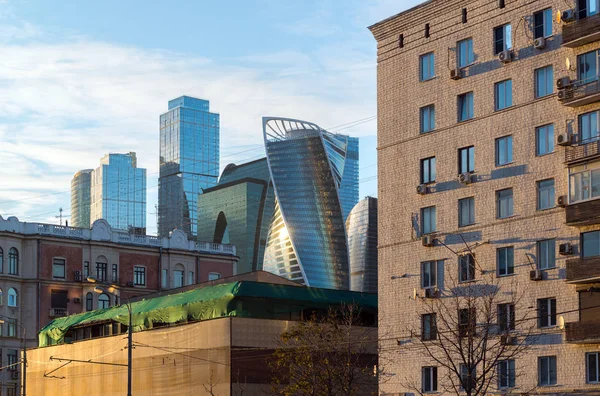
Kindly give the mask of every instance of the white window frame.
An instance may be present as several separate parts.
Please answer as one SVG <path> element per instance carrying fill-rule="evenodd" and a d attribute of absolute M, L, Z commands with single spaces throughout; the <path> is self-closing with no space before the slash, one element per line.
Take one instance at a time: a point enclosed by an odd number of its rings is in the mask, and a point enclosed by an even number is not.
<path fill-rule="evenodd" d="M 498 304 L 497 309 L 497 314 L 498 326 L 501 331 L 514 331 L 516 323 L 515 322 L 515 307 L 513 303 L 501 303 L 503 304 Z M 500 329 L 500 322 L 501 310 L 506 309 L 506 329 Z"/>
<path fill-rule="evenodd" d="M 590 163 L 572 167 L 569 168 L 569 203 L 576 203 L 589 201 L 597 199 L 600 199 L 600 191 L 597 196 L 592 196 L 593 191 L 592 188 L 592 174 L 597 174 L 600 179 L 600 161 Z M 587 190 L 589 195 L 587 198 L 575 199 L 575 192 L 579 189 L 579 197 L 583 196 L 583 192 Z M 585 176 L 586 172 L 588 176 Z"/>
<path fill-rule="evenodd" d="M 470 253 L 467 254 L 459 255 L 458 260 L 458 269 L 459 283 L 466 282 L 470 282 L 475 280 L 476 276 L 476 261 L 474 255 Z M 465 267 L 467 272 L 464 280 L 463 277 L 463 264 L 466 259 L 466 265 Z M 468 257 L 471 257 L 472 265 L 469 261 Z"/>
<path fill-rule="evenodd" d="M 600 352 L 588 352 L 585 354 L 586 378 L 586 383 L 589 383 L 596 384 L 600 383 Z M 596 364 L 596 374 L 595 372 L 596 379 L 594 380 L 590 380 L 590 373 L 589 360 L 591 356 L 595 356 Z"/>
<path fill-rule="evenodd" d="M 422 393 L 433 393 L 437 392 L 438 387 L 437 368 L 436 366 L 427 366 L 422 368 Z M 429 372 L 429 382 L 430 383 L 426 384 L 426 372 Z"/>
<path fill-rule="evenodd" d="M 420 225 L 421 227 L 421 234 L 424 235 L 434 233 L 437 231 L 437 211 L 436 206 L 425 207 L 420 209 L 421 219 Z M 427 213 L 427 219 L 425 218 Z"/>
<path fill-rule="evenodd" d="M 495 143 L 496 165 L 498 167 L 507 165 L 513 162 L 513 135 L 507 135 L 495 139 Z M 502 153 L 505 157 L 505 161 L 501 163 L 501 157 Z M 501 145 L 504 145 L 504 150 L 501 150 Z"/>
<path fill-rule="evenodd" d="M 52 258 L 52 278 L 55 279 L 62 280 L 66 280 L 67 278 L 67 261 L 65 257 L 57 256 Z M 62 264 L 64 273 L 64 277 L 59 277 L 55 276 L 54 272 L 55 260 L 62 260 Z"/>
<path fill-rule="evenodd" d="M 496 249 L 497 271 L 497 276 L 502 277 L 507 276 L 514 275 L 514 246 L 505 246 Z M 507 251 L 512 250 L 512 268 L 508 264 L 508 256 L 505 252 L 504 258 L 505 256 L 505 261 L 506 262 L 502 263 L 501 258 L 501 251 L 509 252 Z M 504 273 L 502 273 L 501 269 L 504 269 Z"/>
<path fill-rule="evenodd" d="M 459 211 L 458 212 L 459 227 L 464 227 L 475 224 L 475 201 L 474 197 L 466 197 L 458 200 L 458 207 Z M 466 208 L 468 221 L 465 223 L 463 223 L 463 215 Z"/>
<path fill-rule="evenodd" d="M 555 151 L 554 136 L 554 124 L 544 124 L 546 125 L 541 125 L 535 128 L 536 148 L 536 156 L 543 156 L 551 154 Z M 549 150 L 542 152 L 539 143 L 540 140 L 539 137 L 541 133 L 545 134 L 546 142 L 546 147 L 543 148 Z"/>
<path fill-rule="evenodd" d="M 557 360 L 557 356 L 542 356 L 538 357 L 538 386 L 553 386 L 557 384 L 558 370 Z M 554 383 L 551 377 L 551 362 L 554 361 L 555 373 Z M 548 371 L 545 373 L 542 372 L 542 363 L 543 359 L 547 361 L 547 367 Z M 546 381 L 543 381 L 544 374 L 546 377 Z"/>
<path fill-rule="evenodd" d="M 512 388 L 516 386 L 516 365 L 514 359 L 505 359 L 507 360 L 502 360 L 498 362 L 498 389 L 505 389 Z M 503 371 L 506 371 L 507 377 L 506 375 L 507 383 L 503 383 Z M 510 385 L 512 381 L 513 385 Z"/>
<path fill-rule="evenodd" d="M 419 56 L 419 81 L 421 82 L 428 81 L 435 78 L 435 55 L 433 51 Z M 428 73 L 424 73 L 424 68 L 426 62 L 427 66 L 426 72 Z M 427 74 L 427 78 L 425 75 Z M 428 74 L 431 73 L 431 75 Z"/>
<path fill-rule="evenodd" d="M 456 51 L 457 49 L 457 67 L 460 69 L 468 67 L 474 63 L 473 40 L 472 38 L 467 38 L 457 42 Z M 464 50 L 462 44 L 465 44 L 467 54 L 465 56 L 467 64 L 461 64 L 461 60 L 463 56 L 463 52 Z"/>
<path fill-rule="evenodd" d="M 217 272 L 209 272 L 208 275 L 208 279 L 209 281 L 213 281 L 218 280 L 222 278 L 222 274 Z M 216 274 L 217 278 L 213 279 L 211 279 L 211 275 L 213 278 Z"/>
<path fill-rule="evenodd" d="M 546 270 L 556 268 L 556 240 L 552 238 L 548 239 L 540 240 L 536 242 L 536 247 L 538 262 L 537 268 L 542 270 Z M 543 266 L 543 262 L 542 258 L 545 258 L 546 263 Z"/>
<path fill-rule="evenodd" d="M 538 327 L 541 328 L 551 328 L 556 327 L 557 323 L 557 299 L 552 297 L 546 298 L 538 299 L 538 318 L 539 316 Z M 546 319 L 547 323 L 546 325 L 542 325 L 542 318 L 543 320 L 542 311 L 542 305 L 546 304 L 547 315 Z M 552 301 L 554 301 L 555 311 L 554 316 L 552 313 Z"/>
<path fill-rule="evenodd" d="M 427 261 L 421 262 L 421 289 L 428 289 L 437 287 L 438 274 L 437 267 L 438 261 L 432 260 L 434 261 Z M 427 280 L 425 273 L 425 267 L 429 267 L 429 276 Z"/>

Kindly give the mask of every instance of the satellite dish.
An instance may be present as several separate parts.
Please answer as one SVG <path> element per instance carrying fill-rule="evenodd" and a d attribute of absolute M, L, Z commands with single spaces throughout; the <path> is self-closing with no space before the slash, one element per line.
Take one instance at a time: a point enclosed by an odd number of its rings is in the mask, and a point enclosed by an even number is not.
<path fill-rule="evenodd" d="M 561 19 L 562 13 L 559 9 L 556 14 L 556 23 L 561 23 Z"/>
<path fill-rule="evenodd" d="M 415 288 L 413 288 L 413 300 L 416 300 L 417 296 L 418 296 L 417 291 L 417 289 Z"/>
<path fill-rule="evenodd" d="M 565 63 L 567 70 L 571 70 L 571 65 L 570 58 L 567 57 L 565 61 Z"/>
<path fill-rule="evenodd" d="M 558 318 L 558 322 L 557 324 L 559 329 L 562 330 L 564 329 L 565 325 L 565 320 L 563 315 L 559 315 Z"/>

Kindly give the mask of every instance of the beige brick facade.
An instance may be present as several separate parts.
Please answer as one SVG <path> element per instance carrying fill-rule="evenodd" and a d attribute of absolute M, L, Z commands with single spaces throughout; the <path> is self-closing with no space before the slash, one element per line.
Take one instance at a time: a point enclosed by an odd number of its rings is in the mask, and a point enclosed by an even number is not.
<path fill-rule="evenodd" d="M 567 75 L 576 80 L 577 55 L 600 48 L 600 40 L 571 49 L 561 45 L 563 24 L 552 22 L 553 35 L 542 50 L 533 48 L 533 13 L 551 7 L 553 17 L 569 3 L 561 0 L 507 0 L 503 9 L 496 0 L 448 1 L 433 0 L 369 27 L 377 41 L 378 57 L 379 277 L 380 348 L 387 372 L 395 375 L 379 385 L 381 394 L 399 394 L 416 391 L 405 388 L 407 378 L 421 382 L 421 367 L 435 365 L 410 342 L 409 328 L 417 327 L 425 306 L 421 299 L 412 300 L 413 289 L 420 290 L 420 261 L 444 260 L 444 273 L 457 276 L 457 257 L 439 243 L 432 247 L 424 247 L 412 223 L 422 208 L 435 205 L 437 213 L 437 238 L 454 250 L 464 248 L 459 233 L 472 245 L 478 243 L 474 251 L 486 270 L 496 271 L 496 248 L 514 246 L 514 274 L 499 282 L 518 282 L 520 291 L 526 294 L 523 309 L 532 309 L 540 298 L 556 297 L 557 311 L 568 322 L 582 321 L 579 300 L 594 284 L 571 284 L 566 282 L 566 261 L 578 258 L 581 251 L 580 233 L 600 229 L 600 225 L 566 226 L 565 207 L 537 210 L 536 181 L 554 178 L 556 197 L 569 194 L 569 171 L 565 161 L 565 147 L 555 145 L 552 154 L 536 156 L 535 127 L 554 123 L 554 137 L 565 131 L 567 120 L 577 120 L 578 115 L 600 108 L 600 101 L 585 106 L 567 107 L 557 100 L 556 85 L 552 95 L 536 99 L 534 92 L 534 69 L 553 65 L 553 80 Z M 600 384 L 588 384 L 586 378 L 586 352 L 599 352 L 600 343 L 573 343 L 565 341 L 565 329 L 537 329 L 541 336 L 526 355 L 516 359 L 516 369 L 519 374 L 514 392 L 520 393 L 533 389 L 539 393 L 550 393 L 600 390 Z M 556 238 L 556 268 L 545 271 L 545 281 L 530 281 L 530 272 L 537 259 L 536 241 Z M 494 28 L 507 23 L 512 24 L 512 42 L 515 59 L 504 66 L 494 54 Z M 472 37 L 475 62 L 464 70 L 463 79 L 451 80 L 450 69 L 456 67 L 456 43 Z M 475 182 L 469 185 L 458 184 L 458 148 L 475 146 Z M 557 386 L 538 387 L 538 360 L 539 356 L 557 356 Z M 420 181 L 420 159 L 436 156 L 436 181 L 427 195 L 415 193 Z M 499 112 L 494 108 L 494 83 L 512 78 L 512 106 Z M 496 191 L 513 188 L 514 215 L 506 219 L 496 219 Z M 512 134 L 513 162 L 503 166 L 495 166 L 495 139 Z M 475 197 L 475 224 L 465 227 L 458 227 L 458 199 Z M 470 91 L 474 94 L 474 118 L 465 122 L 457 123 L 457 96 Z M 419 56 L 430 52 L 435 54 L 435 79 L 419 82 Z M 435 130 L 420 134 L 419 108 L 435 104 Z M 574 246 L 574 255 L 560 255 L 557 248 L 567 241 Z M 467 8 L 467 23 L 461 21 L 462 8 Z M 430 25 L 430 38 L 425 38 L 425 23 Z M 566 57 L 570 60 L 572 70 L 566 69 Z M 588 322 L 592 309 L 584 315 Z M 403 34 L 404 46 L 398 44 Z"/>

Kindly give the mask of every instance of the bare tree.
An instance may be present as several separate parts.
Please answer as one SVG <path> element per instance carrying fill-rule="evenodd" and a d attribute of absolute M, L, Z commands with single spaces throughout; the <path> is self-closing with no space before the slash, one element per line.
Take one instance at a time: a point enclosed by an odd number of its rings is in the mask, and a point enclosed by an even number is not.
<path fill-rule="evenodd" d="M 218 396 L 213 392 L 215 392 L 215 388 L 219 383 L 218 379 L 215 382 L 214 373 L 214 369 L 210 368 L 209 381 L 207 384 L 203 384 L 205 391 L 211 396 Z"/>
<path fill-rule="evenodd" d="M 466 248 L 458 256 L 459 278 L 452 276 L 453 271 L 444 271 L 447 280 L 442 288 L 423 289 L 415 299 L 421 304 L 418 328 L 410 328 L 414 351 L 428 357 L 436 368 L 424 373 L 418 384 L 414 380 L 406 379 L 403 385 L 423 395 L 423 383 L 435 376 L 445 394 L 464 394 L 468 396 L 485 395 L 498 384 L 507 388 L 514 387 L 514 380 L 518 375 L 514 370 L 514 359 L 524 354 L 534 341 L 535 313 L 527 304 L 515 278 L 503 280 L 496 276 L 496 270 L 486 270 L 477 261 L 471 248 L 465 243 Z"/>
<path fill-rule="evenodd" d="M 346 305 L 338 309 L 332 309 L 323 317 L 313 316 L 307 321 L 299 322 L 293 327 L 281 335 L 278 346 L 269 365 L 274 373 L 272 392 L 279 395 L 329 396 L 334 395 L 366 395 L 377 394 L 377 378 L 374 372 L 377 362 L 377 331 L 375 327 L 367 327 L 362 320 L 360 309 L 354 305 Z"/>

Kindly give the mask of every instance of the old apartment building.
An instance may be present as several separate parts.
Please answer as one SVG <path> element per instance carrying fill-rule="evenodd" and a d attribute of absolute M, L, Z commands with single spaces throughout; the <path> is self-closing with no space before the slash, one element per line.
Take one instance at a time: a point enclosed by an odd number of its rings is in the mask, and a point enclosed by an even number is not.
<path fill-rule="evenodd" d="M 0 368 L 0 395 L 20 395 L 21 353 L 22 345 L 37 346 L 37 332 L 54 318 L 109 307 L 119 303 L 113 296 L 95 293 L 94 288 L 99 283 L 118 285 L 122 289 L 121 300 L 134 297 L 230 276 L 235 273 L 237 261 L 235 246 L 190 241 L 182 231 L 177 230 L 162 238 L 144 235 L 135 235 L 119 230 L 112 229 L 105 220 L 96 220 L 90 228 L 78 228 L 48 224 L 20 222 L 16 217 L 0 218 Z M 87 280 L 90 276 L 96 279 L 96 284 Z"/>
<path fill-rule="evenodd" d="M 434 312 L 436 299 L 442 303 L 455 291 L 490 279 L 500 290 L 493 314 L 500 332 L 489 334 L 489 342 L 509 343 L 506 349 L 528 346 L 525 354 L 504 354 L 494 365 L 489 393 L 578 394 L 600 390 L 600 46 L 600 2 L 596 0 L 432 0 L 370 26 L 378 52 L 379 252 L 380 365 L 385 367 L 388 375 L 380 383 L 382 394 L 453 393 L 465 383 L 427 353 L 426 342 L 436 343 L 435 329 L 441 318 L 455 317 L 456 326 L 480 326 L 487 316 L 482 312 Z M 459 366 L 460 375 L 478 381 L 483 367 L 472 367 L 472 376 Z M 523 295 L 515 304 L 514 295 Z"/>

